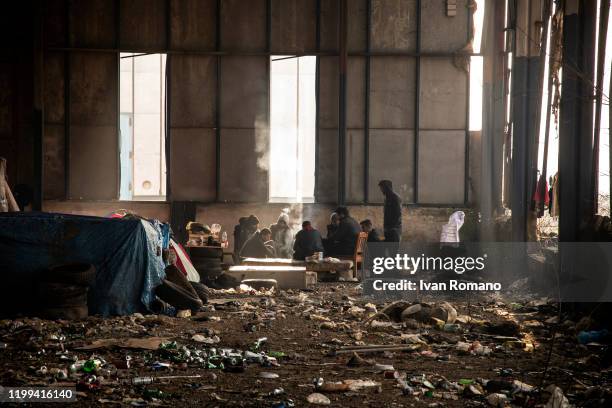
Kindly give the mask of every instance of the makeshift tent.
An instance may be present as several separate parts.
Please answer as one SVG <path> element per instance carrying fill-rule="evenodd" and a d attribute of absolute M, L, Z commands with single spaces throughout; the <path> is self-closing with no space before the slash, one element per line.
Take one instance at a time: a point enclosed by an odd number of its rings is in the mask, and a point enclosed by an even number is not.
<path fill-rule="evenodd" d="M 30 313 L 35 312 L 38 306 L 36 284 L 49 266 L 74 262 L 92 263 L 97 269 L 95 281 L 90 290 L 88 302 L 90 314 L 112 315 L 123 315 L 146 310 L 155 298 L 154 289 L 165 278 L 162 250 L 169 241 L 169 226 L 156 221 L 148 221 L 131 217 L 118 219 L 45 213 L 1 213 L 0 218 L 0 270 L 2 281 L 0 288 L 0 313 L 7 315 L 15 312 Z"/>

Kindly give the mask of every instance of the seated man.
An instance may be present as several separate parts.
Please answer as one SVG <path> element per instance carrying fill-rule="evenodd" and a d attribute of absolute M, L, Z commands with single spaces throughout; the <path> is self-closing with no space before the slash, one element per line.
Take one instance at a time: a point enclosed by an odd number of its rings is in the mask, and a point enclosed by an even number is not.
<path fill-rule="evenodd" d="M 362 231 L 368 233 L 368 237 L 367 242 L 381 242 L 381 240 L 378 234 L 378 233 L 373 227 L 372 223 L 370 219 L 365 219 L 360 223 Z"/>
<path fill-rule="evenodd" d="M 344 207 L 338 207 L 335 212 L 337 213 L 340 221 L 336 232 L 330 241 L 327 248 L 327 256 L 340 257 L 352 256 L 354 253 L 358 235 L 361 230 L 359 223 L 353 218 L 349 214 L 348 208 Z"/>
<path fill-rule="evenodd" d="M 255 232 L 245 243 L 240 252 L 240 258 L 274 258 L 275 256 L 273 242 L 271 239 L 271 232 L 269 229 L 265 228 L 260 231 Z"/>
<path fill-rule="evenodd" d="M 259 222 L 258 218 L 253 215 L 248 216 L 250 217 L 241 217 L 239 220 L 239 224 L 235 226 L 234 231 L 234 261 L 239 263 L 240 252 L 242 248 L 248 239 L 258 230 Z"/>
<path fill-rule="evenodd" d="M 316 252 L 323 252 L 323 245 L 321 235 L 318 230 L 313 228 L 310 221 L 304 221 L 302 224 L 302 229 L 295 236 L 293 259 L 300 260 L 305 260 L 305 258 L 311 256 Z"/>
<path fill-rule="evenodd" d="M 338 214 L 335 212 L 333 212 L 330 217 L 330 224 L 327 225 L 327 234 L 326 239 L 331 239 L 338 229 L 340 221 Z"/>

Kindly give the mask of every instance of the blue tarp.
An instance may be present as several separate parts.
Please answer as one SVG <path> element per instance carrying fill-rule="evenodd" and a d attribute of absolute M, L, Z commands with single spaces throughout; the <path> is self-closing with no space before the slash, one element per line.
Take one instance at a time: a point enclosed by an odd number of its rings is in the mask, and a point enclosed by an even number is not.
<path fill-rule="evenodd" d="M 159 285 L 165 276 L 161 250 L 168 241 L 169 230 L 168 225 L 134 218 L 118 219 L 46 213 L 0 213 L 0 313 L 25 312 L 33 311 L 37 306 L 36 283 L 50 266 L 64 263 L 77 262 L 92 263 L 97 269 L 95 281 L 89 292 L 89 314 L 122 315 L 145 311 L 154 299 L 154 288 Z"/>

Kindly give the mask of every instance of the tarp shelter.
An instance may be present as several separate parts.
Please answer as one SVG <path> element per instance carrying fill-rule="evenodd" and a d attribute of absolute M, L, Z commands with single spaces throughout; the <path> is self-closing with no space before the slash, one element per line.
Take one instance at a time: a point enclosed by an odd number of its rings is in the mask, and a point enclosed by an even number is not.
<path fill-rule="evenodd" d="M 0 213 L 0 271 L 2 282 L 0 286 L 0 314 L 8 315 L 15 312 L 28 313 L 35 312 L 38 306 L 36 285 L 42 274 L 49 273 L 48 268 L 53 265 L 75 262 L 92 263 L 97 269 L 95 281 L 89 292 L 88 301 L 90 314 L 112 315 L 122 315 L 145 311 L 155 298 L 154 288 L 160 284 L 165 275 L 161 251 L 169 242 L 169 228 L 167 224 L 135 218 L 112 219 L 96 217 L 46 213 Z"/>

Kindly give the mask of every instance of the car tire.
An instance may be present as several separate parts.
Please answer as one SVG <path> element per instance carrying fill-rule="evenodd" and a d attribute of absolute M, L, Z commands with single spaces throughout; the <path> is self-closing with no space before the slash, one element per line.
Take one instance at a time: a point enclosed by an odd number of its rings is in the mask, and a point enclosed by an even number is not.
<path fill-rule="evenodd" d="M 165 302 L 180 310 L 190 309 L 191 310 L 197 310 L 204 305 L 199 298 L 196 298 L 179 286 L 165 279 L 160 286 L 155 289 L 156 295 Z"/>

